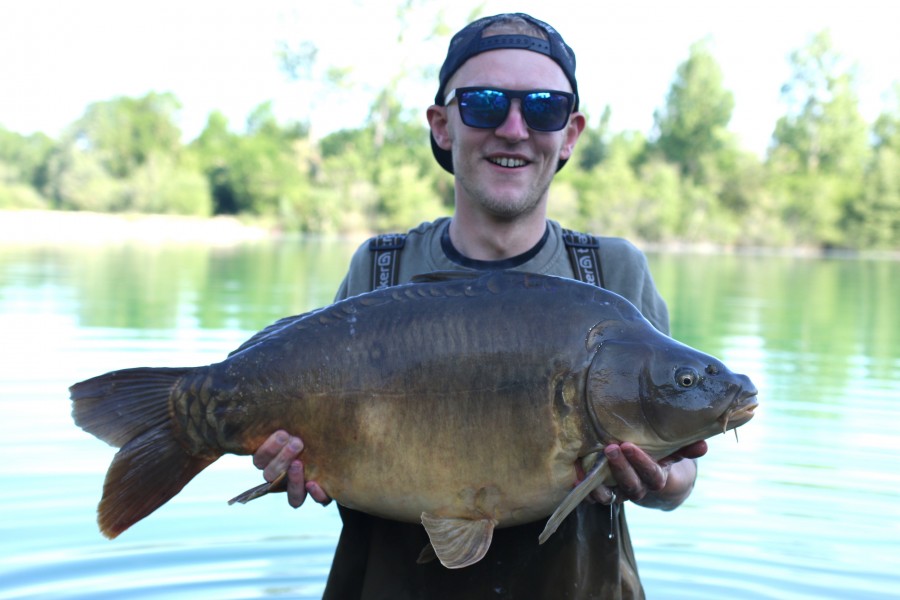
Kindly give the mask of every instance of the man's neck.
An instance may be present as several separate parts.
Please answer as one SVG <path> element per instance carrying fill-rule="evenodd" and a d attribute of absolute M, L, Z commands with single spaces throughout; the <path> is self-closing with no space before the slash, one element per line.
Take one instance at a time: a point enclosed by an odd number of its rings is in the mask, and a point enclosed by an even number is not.
<path fill-rule="evenodd" d="M 449 235 L 454 248 L 465 257 L 476 260 L 490 261 L 501 260 L 517 256 L 526 252 L 535 246 L 542 238 L 546 229 L 546 217 L 543 211 L 536 211 L 532 214 L 508 221 L 472 218 L 468 218 L 457 210 L 449 224 Z"/>

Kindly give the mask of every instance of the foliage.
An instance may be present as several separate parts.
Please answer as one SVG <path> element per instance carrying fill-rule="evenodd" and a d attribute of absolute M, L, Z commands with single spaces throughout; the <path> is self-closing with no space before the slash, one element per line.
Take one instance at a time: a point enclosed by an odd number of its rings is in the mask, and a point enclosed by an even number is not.
<path fill-rule="evenodd" d="M 658 137 L 654 145 L 666 160 L 679 166 L 682 174 L 694 183 L 703 184 L 710 176 L 705 169 L 712 161 L 705 160 L 727 149 L 728 139 L 726 131 L 734 106 L 733 93 L 723 88 L 723 73 L 705 43 L 696 43 L 690 49 L 690 57 L 679 66 L 668 95 L 665 108 L 656 112 L 655 119 Z"/>
<path fill-rule="evenodd" d="M 780 196 L 784 217 L 799 234 L 799 242 L 839 246 L 848 245 L 846 222 L 856 203 L 861 199 L 865 169 L 870 158 L 867 126 L 860 113 L 854 89 L 855 72 L 833 48 L 827 30 L 813 37 L 807 46 L 791 54 L 790 61 L 793 73 L 781 92 L 789 112 L 777 122 L 769 162 L 772 175 L 771 186 Z"/>
<path fill-rule="evenodd" d="M 151 92 L 140 99 L 123 97 L 108 101 L 91 104 L 69 133 L 70 142 L 85 151 L 89 151 L 98 158 L 105 171 L 117 178 L 125 178 L 141 166 L 154 154 L 175 154 L 180 146 L 180 132 L 174 121 L 175 114 L 181 106 L 172 94 L 158 94 Z"/>
<path fill-rule="evenodd" d="M 883 249 L 896 248 L 900 235 L 900 152 L 891 147 L 883 146 L 877 149 L 872 165 L 864 180 L 864 187 L 860 200 L 849 205 L 846 215 L 848 238 L 854 246 L 862 248 L 876 248 Z"/>
<path fill-rule="evenodd" d="M 789 56 L 790 76 L 781 89 L 786 112 L 774 125 L 771 147 L 764 158 L 741 149 L 728 128 L 735 103 L 708 41 L 693 44 L 685 61 L 678 66 L 649 136 L 633 131 L 612 132 L 609 106 L 583 132 L 574 156 L 551 187 L 550 216 L 573 228 L 655 242 L 704 241 L 732 245 L 801 245 L 856 248 L 900 248 L 900 82 L 895 86 L 893 104 L 870 125 L 860 116 L 854 68 L 833 47 L 828 32 L 820 32 Z M 421 221 L 453 212 L 453 180 L 433 161 L 422 111 L 404 106 L 404 78 L 426 75 L 402 63 L 396 76 L 373 94 L 368 117 L 363 125 L 316 136 L 315 123 L 278 122 L 269 102 L 260 103 L 237 129 L 219 112 L 212 112 L 201 135 L 185 145 L 177 124 L 179 101 L 170 94 L 151 93 L 139 98 L 117 98 L 92 104 L 56 141 L 41 134 L 23 136 L 0 128 L 0 207 L 249 216 L 292 231 L 334 234 L 408 229 Z M 314 87 L 317 99 L 340 93 L 362 93 L 352 70 L 335 64 L 317 68 L 318 49 L 303 41 L 280 49 L 277 59 L 294 84 Z M 397 16 L 402 26 L 409 12 L 428 8 L 420 2 L 407 2 Z M 449 32 L 438 15 L 432 29 L 445 37 Z M 414 35 L 401 29 L 398 40 Z"/>
<path fill-rule="evenodd" d="M 47 204 L 38 191 L 45 183 L 47 159 L 53 149 L 53 141 L 45 135 L 37 134 L 26 137 L 0 127 L 0 209 L 27 209 L 44 208 Z"/>

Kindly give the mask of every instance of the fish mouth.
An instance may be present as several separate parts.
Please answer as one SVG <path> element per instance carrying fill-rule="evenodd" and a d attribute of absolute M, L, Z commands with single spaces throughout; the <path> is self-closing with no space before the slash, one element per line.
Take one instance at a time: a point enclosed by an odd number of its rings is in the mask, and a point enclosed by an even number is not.
<path fill-rule="evenodd" d="M 755 410 L 759 404 L 757 396 L 758 392 L 755 388 L 747 389 L 741 388 L 736 395 L 735 398 L 718 420 L 722 427 L 723 433 L 736 428 L 746 423 L 753 418 Z"/>

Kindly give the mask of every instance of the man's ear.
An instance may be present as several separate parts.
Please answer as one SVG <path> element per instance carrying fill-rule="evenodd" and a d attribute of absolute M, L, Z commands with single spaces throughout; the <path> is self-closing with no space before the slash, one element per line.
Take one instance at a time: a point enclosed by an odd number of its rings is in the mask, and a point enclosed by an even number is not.
<path fill-rule="evenodd" d="M 565 129 L 565 140 L 560 152 L 559 159 L 566 160 L 571 157 L 578 139 L 586 125 L 586 119 L 583 113 L 579 112 L 575 112 L 571 116 L 568 124 Z"/>
<path fill-rule="evenodd" d="M 433 136 L 438 146 L 444 150 L 451 150 L 452 142 L 448 127 L 447 106 L 432 105 L 427 109 L 426 114 L 429 125 Z"/>

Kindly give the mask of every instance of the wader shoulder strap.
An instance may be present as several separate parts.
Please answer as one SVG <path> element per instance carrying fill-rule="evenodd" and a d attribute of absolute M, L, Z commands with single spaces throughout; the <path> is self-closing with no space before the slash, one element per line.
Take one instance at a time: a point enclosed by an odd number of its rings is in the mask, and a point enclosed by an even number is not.
<path fill-rule="evenodd" d="M 374 290 L 396 285 L 399 273 L 399 255 L 405 244 L 406 234 L 393 233 L 395 234 L 381 234 L 370 239 L 369 248 L 373 255 L 371 285 L 371 289 Z"/>
<path fill-rule="evenodd" d="M 563 228 L 562 233 L 564 241 L 576 279 L 600 287 L 604 286 L 599 253 L 599 242 L 596 237 L 583 233 Z"/>
<path fill-rule="evenodd" d="M 562 234 L 576 279 L 603 288 L 603 279 L 599 253 L 599 242 L 596 237 L 564 228 Z M 396 285 L 399 272 L 399 255 L 405 244 L 406 234 L 380 234 L 369 241 L 369 249 L 373 254 L 371 284 L 371 289 L 374 290 Z"/>

